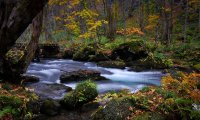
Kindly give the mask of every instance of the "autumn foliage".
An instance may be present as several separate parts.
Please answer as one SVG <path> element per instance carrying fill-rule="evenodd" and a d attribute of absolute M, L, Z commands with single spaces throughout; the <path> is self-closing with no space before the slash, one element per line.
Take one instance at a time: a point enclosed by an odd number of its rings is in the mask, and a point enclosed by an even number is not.
<path fill-rule="evenodd" d="M 131 28 L 122 29 L 115 32 L 119 35 L 125 35 L 130 36 L 135 34 L 140 35 L 144 35 L 144 32 L 143 32 L 138 28 L 133 27 Z"/>
<path fill-rule="evenodd" d="M 177 78 L 174 78 L 170 75 L 167 76 L 163 78 L 162 83 L 163 88 L 167 90 L 172 90 L 178 94 L 184 96 L 186 98 L 190 98 L 197 101 L 200 101 L 200 95 L 199 97 L 200 91 L 197 87 L 200 83 L 200 74 L 196 73 L 194 73 L 188 74 L 188 75 L 181 72 L 179 72 Z"/>

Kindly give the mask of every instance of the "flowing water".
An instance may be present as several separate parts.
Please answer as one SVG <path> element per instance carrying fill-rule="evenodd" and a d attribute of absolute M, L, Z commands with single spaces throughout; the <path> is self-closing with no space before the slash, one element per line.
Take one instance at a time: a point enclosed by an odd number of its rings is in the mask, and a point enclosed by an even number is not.
<path fill-rule="evenodd" d="M 91 70 L 96 70 L 101 72 L 101 76 L 105 77 L 106 78 L 110 80 L 108 80 L 100 81 L 96 82 L 98 86 L 98 90 L 101 94 L 102 93 L 113 90 L 117 91 L 123 89 L 128 89 L 134 92 L 144 87 L 145 86 L 152 85 L 159 86 L 160 84 L 160 80 L 163 75 L 162 72 L 158 71 L 152 71 L 138 72 L 128 71 L 128 68 L 124 69 L 117 69 L 100 67 L 95 64 L 96 63 L 88 62 L 79 62 L 71 60 L 57 59 L 49 59 L 47 60 L 43 60 L 42 59 L 40 63 L 31 63 L 28 69 L 26 74 L 30 75 L 34 75 L 40 78 L 40 82 L 43 83 L 55 84 L 56 83 L 61 84 L 59 78 L 62 73 L 63 72 L 67 72 L 81 70 L 87 70 L 87 69 Z M 75 82 L 64 84 L 73 88 L 75 88 L 75 87 L 77 83 Z"/>

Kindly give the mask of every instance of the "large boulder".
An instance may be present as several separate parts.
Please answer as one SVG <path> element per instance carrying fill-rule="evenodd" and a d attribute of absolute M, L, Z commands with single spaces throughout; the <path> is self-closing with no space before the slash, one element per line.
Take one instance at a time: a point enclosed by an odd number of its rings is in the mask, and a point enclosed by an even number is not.
<path fill-rule="evenodd" d="M 138 60 L 142 58 L 144 58 L 148 56 L 148 47 L 143 43 L 145 42 L 139 41 L 129 41 L 131 42 L 127 42 L 120 45 L 113 50 L 113 55 L 114 53 L 116 57 L 117 56 L 121 59 L 125 61 L 131 61 Z"/>
<path fill-rule="evenodd" d="M 125 120 L 131 113 L 131 112 L 129 108 L 135 104 L 135 103 L 134 99 L 131 99 L 131 97 L 123 97 L 121 98 L 117 98 L 112 100 L 104 107 L 100 107 L 94 115 L 92 116 L 93 120 Z"/>
<path fill-rule="evenodd" d="M 102 61 L 107 61 L 116 59 L 115 55 L 114 57 L 111 50 L 102 50 L 98 49 L 98 51 L 97 49 L 95 55 L 90 55 L 89 61 L 99 62 Z"/>
<path fill-rule="evenodd" d="M 90 81 L 85 81 L 80 83 L 76 86 L 75 90 L 65 95 L 64 99 L 61 102 L 62 106 L 63 106 L 67 109 L 74 109 L 82 107 L 84 104 L 88 103 L 93 100 L 98 96 L 97 85 L 94 83 Z"/>
<path fill-rule="evenodd" d="M 61 83 L 69 82 L 74 81 L 80 81 L 89 79 L 94 80 L 106 80 L 106 78 L 102 77 L 100 72 L 92 70 L 78 70 L 80 71 L 67 72 L 63 73 L 60 77 Z"/>
<path fill-rule="evenodd" d="M 73 49 L 65 49 L 63 54 L 63 58 L 66 59 L 72 59 L 74 54 L 75 54 L 75 50 Z"/>
<path fill-rule="evenodd" d="M 60 48 L 58 44 L 41 44 L 40 46 L 41 52 L 41 56 L 39 57 L 50 58 L 55 58 L 56 57 L 57 59 L 57 56 L 60 52 Z"/>
<path fill-rule="evenodd" d="M 42 103 L 41 110 L 40 109 L 41 113 L 49 116 L 54 116 L 59 114 L 60 110 L 61 107 L 59 103 L 53 100 L 46 100 Z"/>
<path fill-rule="evenodd" d="M 110 68 L 115 68 L 124 69 L 126 66 L 125 62 L 121 61 L 101 61 L 103 62 L 98 62 L 97 65 L 100 66 Z"/>
<path fill-rule="evenodd" d="M 73 56 L 73 60 L 82 61 L 88 61 L 90 59 L 91 55 L 95 55 L 96 50 L 95 49 L 93 46 L 87 46 L 82 48 L 81 47 L 78 51 L 77 50 Z"/>

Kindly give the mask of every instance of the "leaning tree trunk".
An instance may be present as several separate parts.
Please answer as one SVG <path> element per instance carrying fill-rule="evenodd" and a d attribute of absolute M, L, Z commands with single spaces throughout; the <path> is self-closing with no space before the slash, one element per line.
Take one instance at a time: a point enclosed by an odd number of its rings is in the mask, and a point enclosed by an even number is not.
<path fill-rule="evenodd" d="M 5 57 L 6 52 L 15 44 L 15 42 L 25 30 L 32 21 L 36 16 L 43 8 L 44 6 L 48 1 L 49 0 L 0 0 L 0 72 L 4 74 L 10 74 L 8 73 L 4 73 L 7 71 L 1 66 L 4 66 L 4 62 L 2 65 L 3 60 Z"/>
<path fill-rule="evenodd" d="M 2 59 L 7 51 L 15 44 L 15 42 L 28 26 L 32 21 L 35 16 L 39 13 L 47 2 L 47 0 L 0 0 L 0 59 Z"/>
<path fill-rule="evenodd" d="M 26 53 L 24 61 L 26 62 L 23 65 L 25 66 L 21 66 L 22 72 L 24 73 L 27 69 L 30 63 L 35 56 L 36 50 L 40 47 L 38 46 L 39 40 L 39 38 L 42 30 L 43 16 L 42 12 L 40 13 L 39 13 L 37 17 L 33 20 L 32 25 L 32 34 L 30 43 L 28 44 Z"/>

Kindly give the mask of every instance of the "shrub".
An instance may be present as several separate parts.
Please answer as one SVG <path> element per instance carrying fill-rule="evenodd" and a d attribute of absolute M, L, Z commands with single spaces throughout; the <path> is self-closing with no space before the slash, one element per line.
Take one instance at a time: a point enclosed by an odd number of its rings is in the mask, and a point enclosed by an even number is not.
<path fill-rule="evenodd" d="M 12 96 L 0 95 L 0 106 L 9 106 L 16 107 L 17 108 L 22 106 L 23 102 L 21 99 L 15 96 Z"/>
<path fill-rule="evenodd" d="M 3 89 L 8 91 L 12 89 L 12 86 L 10 84 L 6 83 L 2 85 L 2 87 Z"/>
<path fill-rule="evenodd" d="M 20 115 L 21 111 L 23 108 L 23 101 L 17 97 L 13 96 L 0 95 L 0 118 L 2 118 L 8 115 L 10 116 L 14 116 L 15 117 Z"/>
<path fill-rule="evenodd" d="M 95 99 L 97 96 L 98 95 L 97 88 L 96 84 L 92 82 L 89 80 L 85 81 L 84 81 L 80 83 L 76 86 L 75 90 L 65 95 L 64 99 L 61 102 L 65 107 L 69 109 L 73 109 L 78 108 L 91 101 Z"/>
<path fill-rule="evenodd" d="M 172 60 L 167 58 L 164 54 L 156 52 L 152 53 L 149 53 L 149 55 L 145 61 L 149 62 L 148 61 L 152 64 L 152 67 L 159 68 L 164 68 L 173 66 L 173 64 Z"/>
<path fill-rule="evenodd" d="M 151 89 L 147 86 L 143 88 L 139 91 L 143 92 L 147 92 Z"/>
<path fill-rule="evenodd" d="M 75 92 L 79 93 L 81 95 L 79 96 L 84 95 L 86 101 L 90 101 L 94 99 L 96 96 L 97 98 L 98 93 L 97 90 L 97 86 L 93 81 L 92 83 L 89 79 L 88 81 L 86 81 L 79 83 L 76 87 Z M 84 99 L 83 100 L 84 102 Z"/>

